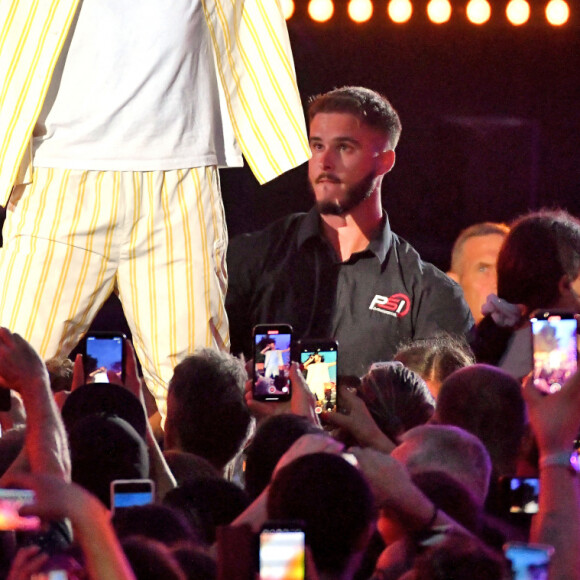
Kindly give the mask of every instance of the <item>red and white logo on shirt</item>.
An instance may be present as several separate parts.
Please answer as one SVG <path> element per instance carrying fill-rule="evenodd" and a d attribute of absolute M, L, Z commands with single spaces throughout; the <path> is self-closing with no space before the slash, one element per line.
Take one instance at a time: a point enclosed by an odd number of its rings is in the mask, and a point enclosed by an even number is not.
<path fill-rule="evenodd" d="M 402 317 L 408 314 L 411 303 L 410 299 L 407 295 L 400 293 L 396 293 L 389 297 L 377 295 L 372 299 L 369 309 L 373 310 L 396 317 Z"/>

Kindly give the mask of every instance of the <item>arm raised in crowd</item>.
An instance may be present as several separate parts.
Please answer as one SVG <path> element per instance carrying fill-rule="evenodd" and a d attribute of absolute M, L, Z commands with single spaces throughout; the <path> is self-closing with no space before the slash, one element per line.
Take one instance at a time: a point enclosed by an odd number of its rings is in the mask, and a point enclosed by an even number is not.
<path fill-rule="evenodd" d="M 110 521 L 110 514 L 98 499 L 78 485 L 64 482 L 61 478 L 49 475 L 14 474 L 7 479 L 7 485 L 35 490 L 36 498 L 34 503 L 21 508 L 20 513 L 24 515 L 35 515 L 45 520 L 69 519 L 73 527 L 74 535 L 83 552 L 89 577 L 94 580 L 134 580 L 134 575 L 120 545 Z"/>
<path fill-rule="evenodd" d="M 565 383 L 560 391 L 546 396 L 536 389 L 530 376 L 524 383 L 524 396 L 528 410 L 529 420 L 538 445 L 540 458 L 540 487 L 539 510 L 533 522 L 529 541 L 552 545 L 555 549 L 550 568 L 550 578 L 561 580 L 578 578 L 580 567 L 580 475 L 570 468 L 569 458 L 573 443 L 580 427 L 580 372 L 577 372 Z"/>
<path fill-rule="evenodd" d="M 334 412 L 323 412 L 322 417 L 325 422 L 337 428 L 345 430 L 353 436 L 361 447 L 371 447 L 384 453 L 390 453 L 396 446 L 394 442 L 384 433 L 383 433 L 374 420 L 365 403 L 355 392 L 344 386 L 339 386 L 339 394 L 342 407 L 346 413 Z"/>
<path fill-rule="evenodd" d="M 7 328 L 0 328 L 0 388 L 9 388 L 18 393 L 22 399 L 27 417 L 27 425 L 24 451 L 27 457 L 30 469 L 34 473 L 46 473 L 59 476 L 68 481 L 70 477 L 70 459 L 66 432 L 52 394 L 47 370 L 42 360 L 30 344 L 17 334 L 13 334 Z M 18 458 L 17 462 L 22 463 Z"/>
<path fill-rule="evenodd" d="M 162 499 L 166 493 L 178 485 L 163 455 L 155 437 L 150 422 L 146 421 L 147 430 L 146 440 L 150 464 L 150 477 L 155 483 L 157 496 Z M 108 378 L 110 382 L 128 390 L 140 401 L 146 418 L 146 410 L 143 392 L 144 387 L 138 375 L 136 357 L 130 341 L 126 339 L 124 343 L 126 366 L 124 383 L 115 372 L 108 372 Z M 73 390 L 85 384 L 82 355 L 78 354 L 75 360 L 72 384 Z"/>

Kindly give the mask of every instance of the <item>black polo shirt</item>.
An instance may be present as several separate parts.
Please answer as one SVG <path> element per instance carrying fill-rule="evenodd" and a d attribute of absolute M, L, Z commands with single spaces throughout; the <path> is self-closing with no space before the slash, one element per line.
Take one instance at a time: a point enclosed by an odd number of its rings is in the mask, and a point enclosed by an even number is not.
<path fill-rule="evenodd" d="M 330 244 L 322 235 L 319 215 L 314 207 L 308 214 L 294 214 L 275 222 L 262 231 L 240 236 L 231 241 L 228 252 L 229 287 L 226 302 L 230 325 L 232 352 L 251 356 L 251 329 L 257 323 L 290 323 L 297 338 L 335 338 L 339 344 L 339 374 L 363 376 L 372 362 L 392 359 L 399 345 L 410 339 L 426 338 L 442 331 L 465 336 L 474 323 L 460 287 L 434 266 L 423 261 L 411 245 L 392 232 L 385 213 L 383 227 L 365 250 L 354 254 L 345 263 L 339 260 Z"/>

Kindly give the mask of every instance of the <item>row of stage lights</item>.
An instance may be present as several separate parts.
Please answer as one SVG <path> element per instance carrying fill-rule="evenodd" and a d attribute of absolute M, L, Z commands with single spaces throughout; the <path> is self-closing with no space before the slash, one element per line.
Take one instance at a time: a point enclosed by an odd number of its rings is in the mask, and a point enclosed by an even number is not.
<path fill-rule="evenodd" d="M 554 26 L 561 26 L 567 23 L 570 17 L 570 8 L 565 0 L 550 0 L 545 4 L 544 11 L 545 17 L 548 23 Z M 509 0 L 505 8 L 505 16 L 512 25 L 519 26 L 527 23 L 531 14 L 531 9 L 527 0 Z M 465 15 L 471 23 L 479 25 L 484 24 L 490 19 L 492 10 L 488 0 L 468 0 L 465 9 Z M 387 15 L 394 23 L 401 24 L 409 21 L 413 15 L 413 6 L 410 0 L 387 0 Z M 429 20 L 436 24 L 442 24 L 450 20 L 453 10 L 450 0 L 429 0 L 426 10 Z M 351 20 L 358 23 L 364 23 L 372 18 L 374 10 L 373 0 L 348 0 L 347 11 Z M 309 0 L 308 7 L 308 13 L 311 19 L 317 22 L 326 22 L 334 16 L 334 0 Z M 293 16 L 295 9 L 295 0 L 281 0 L 287 21 Z"/>

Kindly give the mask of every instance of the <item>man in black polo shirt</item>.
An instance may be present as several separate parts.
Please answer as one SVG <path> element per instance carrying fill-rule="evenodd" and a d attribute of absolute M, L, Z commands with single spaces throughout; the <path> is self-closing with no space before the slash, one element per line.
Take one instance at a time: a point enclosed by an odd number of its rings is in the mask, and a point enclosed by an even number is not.
<path fill-rule="evenodd" d="M 400 120 L 389 102 L 379 94 L 363 87 L 344 87 L 314 98 L 309 107 L 311 158 L 309 162 L 309 179 L 317 205 L 308 213 L 291 215 L 272 224 L 262 231 L 241 236 L 231 241 L 228 254 L 229 286 L 226 303 L 230 322 L 232 352 L 251 356 L 251 331 L 254 323 L 291 323 L 297 337 L 333 337 L 339 341 L 339 375 L 362 376 L 372 362 L 391 359 L 401 341 L 428 337 L 442 331 L 464 336 L 474 323 L 463 297 L 461 288 L 431 264 L 425 263 L 411 246 L 392 232 L 381 202 L 381 181 L 395 163 L 395 149 L 401 130 Z"/>

